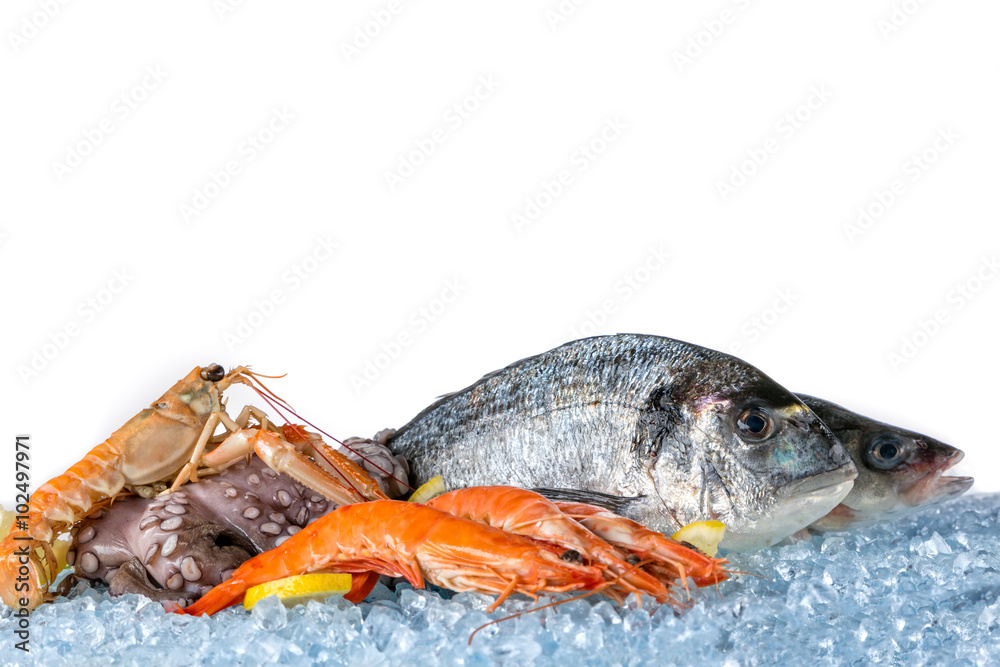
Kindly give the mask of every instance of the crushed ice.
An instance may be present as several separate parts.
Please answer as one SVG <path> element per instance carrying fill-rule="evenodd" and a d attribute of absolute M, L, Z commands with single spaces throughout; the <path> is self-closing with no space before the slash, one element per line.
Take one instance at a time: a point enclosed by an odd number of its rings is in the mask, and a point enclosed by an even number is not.
<path fill-rule="evenodd" d="M 835 533 L 753 554 L 731 555 L 731 568 L 755 574 L 738 576 L 714 589 L 696 591 L 692 607 L 679 615 L 670 607 L 628 600 L 621 606 L 596 595 L 485 627 L 467 644 L 471 633 L 486 622 L 535 607 L 529 599 L 511 599 L 492 615 L 485 612 L 493 599 L 479 594 L 414 590 L 405 583 L 392 590 L 380 584 L 364 604 L 355 606 L 337 597 L 287 609 L 274 598 L 262 600 L 251 613 L 234 607 L 207 619 L 166 614 L 160 605 L 134 594 L 111 600 L 105 591 L 83 585 L 31 614 L 31 655 L 15 650 L 15 621 L 9 608 L 0 606 L 0 664 L 78 665 L 92 660 L 103 664 L 224 665 L 349 663 L 356 666 L 410 662 L 474 665 L 576 663 L 582 665 L 659 663 L 745 665 L 787 663 L 991 664 L 1000 653 L 1000 495 L 965 498 L 896 523 L 848 533 Z M 541 603 L 571 596 L 542 597 Z"/>

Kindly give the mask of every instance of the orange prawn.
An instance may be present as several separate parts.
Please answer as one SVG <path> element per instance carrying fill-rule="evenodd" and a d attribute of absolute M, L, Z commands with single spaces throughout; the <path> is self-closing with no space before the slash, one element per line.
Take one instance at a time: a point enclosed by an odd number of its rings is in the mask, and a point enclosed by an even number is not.
<path fill-rule="evenodd" d="M 480 522 L 508 532 L 551 542 L 580 553 L 585 560 L 607 569 L 608 578 L 618 580 L 612 589 L 650 595 L 660 603 L 675 603 L 664 583 L 647 572 L 633 566 L 640 560 L 623 553 L 562 512 L 554 503 L 534 491 L 508 486 L 491 486 L 458 489 L 431 499 L 426 504 L 454 515 Z"/>
<path fill-rule="evenodd" d="M 629 519 L 617 515 L 603 508 L 582 503 L 556 502 L 556 506 L 565 514 L 573 517 L 597 536 L 611 544 L 627 550 L 642 559 L 653 561 L 646 569 L 661 575 L 686 581 L 689 576 L 698 587 L 714 585 L 726 579 L 729 574 L 721 567 L 728 563 L 725 559 L 712 558 Z"/>
<path fill-rule="evenodd" d="M 536 597 L 539 592 L 561 592 L 601 588 L 605 583 L 601 569 L 564 560 L 567 550 L 452 515 L 432 507 L 400 501 L 381 500 L 339 507 L 301 530 L 278 547 L 254 557 L 238 568 L 230 579 L 212 589 L 194 604 L 174 612 L 194 615 L 211 614 L 242 601 L 248 588 L 276 579 L 320 571 L 352 573 L 374 572 L 404 578 L 417 588 L 423 588 L 425 580 L 456 591 L 475 591 L 499 596 L 488 611 L 492 611 L 514 592 Z"/>

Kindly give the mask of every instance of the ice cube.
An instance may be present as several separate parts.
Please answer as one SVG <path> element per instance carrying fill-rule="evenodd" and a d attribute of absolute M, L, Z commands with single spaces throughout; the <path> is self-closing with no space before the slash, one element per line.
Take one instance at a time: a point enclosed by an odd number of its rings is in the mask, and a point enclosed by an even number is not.
<path fill-rule="evenodd" d="M 275 595 L 271 595 L 256 603 L 251 612 L 251 615 L 257 627 L 267 632 L 271 632 L 279 630 L 283 628 L 287 625 L 288 617 L 287 609 L 279 598 Z"/>
<path fill-rule="evenodd" d="M 952 554 L 952 549 L 940 534 L 936 530 L 928 540 L 922 540 L 915 538 L 911 543 L 910 550 L 914 551 L 924 557 L 932 558 L 940 554 Z"/>

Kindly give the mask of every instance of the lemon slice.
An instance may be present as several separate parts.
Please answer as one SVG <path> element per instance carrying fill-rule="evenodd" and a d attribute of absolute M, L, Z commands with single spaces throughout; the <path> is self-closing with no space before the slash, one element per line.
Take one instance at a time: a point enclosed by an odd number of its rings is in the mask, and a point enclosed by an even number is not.
<path fill-rule="evenodd" d="M 725 525 L 721 522 L 712 520 L 691 523 L 683 527 L 672 535 L 672 539 L 690 544 L 709 557 L 715 557 L 718 553 L 718 547 L 725 534 Z"/>
<path fill-rule="evenodd" d="M 67 554 L 71 544 L 69 540 L 60 538 L 55 541 L 52 545 L 53 554 L 57 557 L 57 571 L 61 571 L 67 567 Z"/>
<path fill-rule="evenodd" d="M 295 576 L 274 580 L 251 588 L 247 590 L 244 601 L 244 608 L 250 610 L 261 600 L 271 595 L 277 595 L 287 608 L 311 600 L 323 601 L 329 596 L 338 594 L 342 595 L 350 591 L 353 577 L 349 574 L 335 573 L 319 573 Z"/>
<path fill-rule="evenodd" d="M 437 496 L 444 494 L 446 490 L 445 484 L 442 476 L 439 475 L 434 477 L 414 491 L 409 500 L 411 502 L 420 503 L 424 503 Z"/>
<path fill-rule="evenodd" d="M 15 512 L 4 509 L 2 505 L 0 505 L 0 540 L 8 535 L 15 520 L 16 516 Z"/>

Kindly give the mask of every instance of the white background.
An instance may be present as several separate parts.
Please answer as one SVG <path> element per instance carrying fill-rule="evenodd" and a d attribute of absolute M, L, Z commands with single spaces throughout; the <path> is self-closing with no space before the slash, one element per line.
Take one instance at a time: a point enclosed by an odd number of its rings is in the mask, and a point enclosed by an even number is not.
<path fill-rule="evenodd" d="M 652 332 L 739 354 L 784 385 L 940 438 L 967 451 L 959 470 L 977 476 L 977 492 L 999 491 L 996 422 L 1000 369 L 996 349 L 1000 286 L 986 263 L 1000 251 L 996 197 L 1000 68 L 997 3 L 838 2 L 588 3 L 556 22 L 557 3 L 406 2 L 386 21 L 387 2 L 324 3 L 102 2 L 65 4 L 7 0 L 0 16 L 0 147 L 0 270 L 4 311 L 0 499 L 9 506 L 14 494 L 13 436 L 31 434 L 33 485 L 61 472 L 198 364 L 251 364 L 260 372 L 289 375 L 272 386 L 310 419 L 343 438 L 401 425 L 440 394 L 469 385 L 486 372 L 588 333 Z M 897 178 L 902 192 L 861 234 L 848 235 L 861 207 L 877 209 Z M 391 189 L 386 176 L 411 159 L 420 165 Z M 211 177 L 234 159 L 240 171 L 217 189 Z M 572 181 L 552 200 L 543 193 L 564 169 Z M 919 328 L 940 309 L 946 319 L 927 337 Z M 517 226 L 530 200 L 542 206 L 533 221 Z M 295 118 L 268 135 L 276 109 Z M 230 413 L 254 396 L 233 390 Z M 428 157 L 413 151 L 442 136 Z M 971 280 L 971 300 L 953 291 Z M 903 358 L 904 337 L 920 348 Z M 248 136 L 270 142 L 251 151 Z M 331 256 L 316 239 L 338 244 Z M 925 150 L 934 164 L 915 167 Z M 278 291 L 281 303 L 258 305 Z M 724 199 L 721 183 L 738 184 Z"/>

